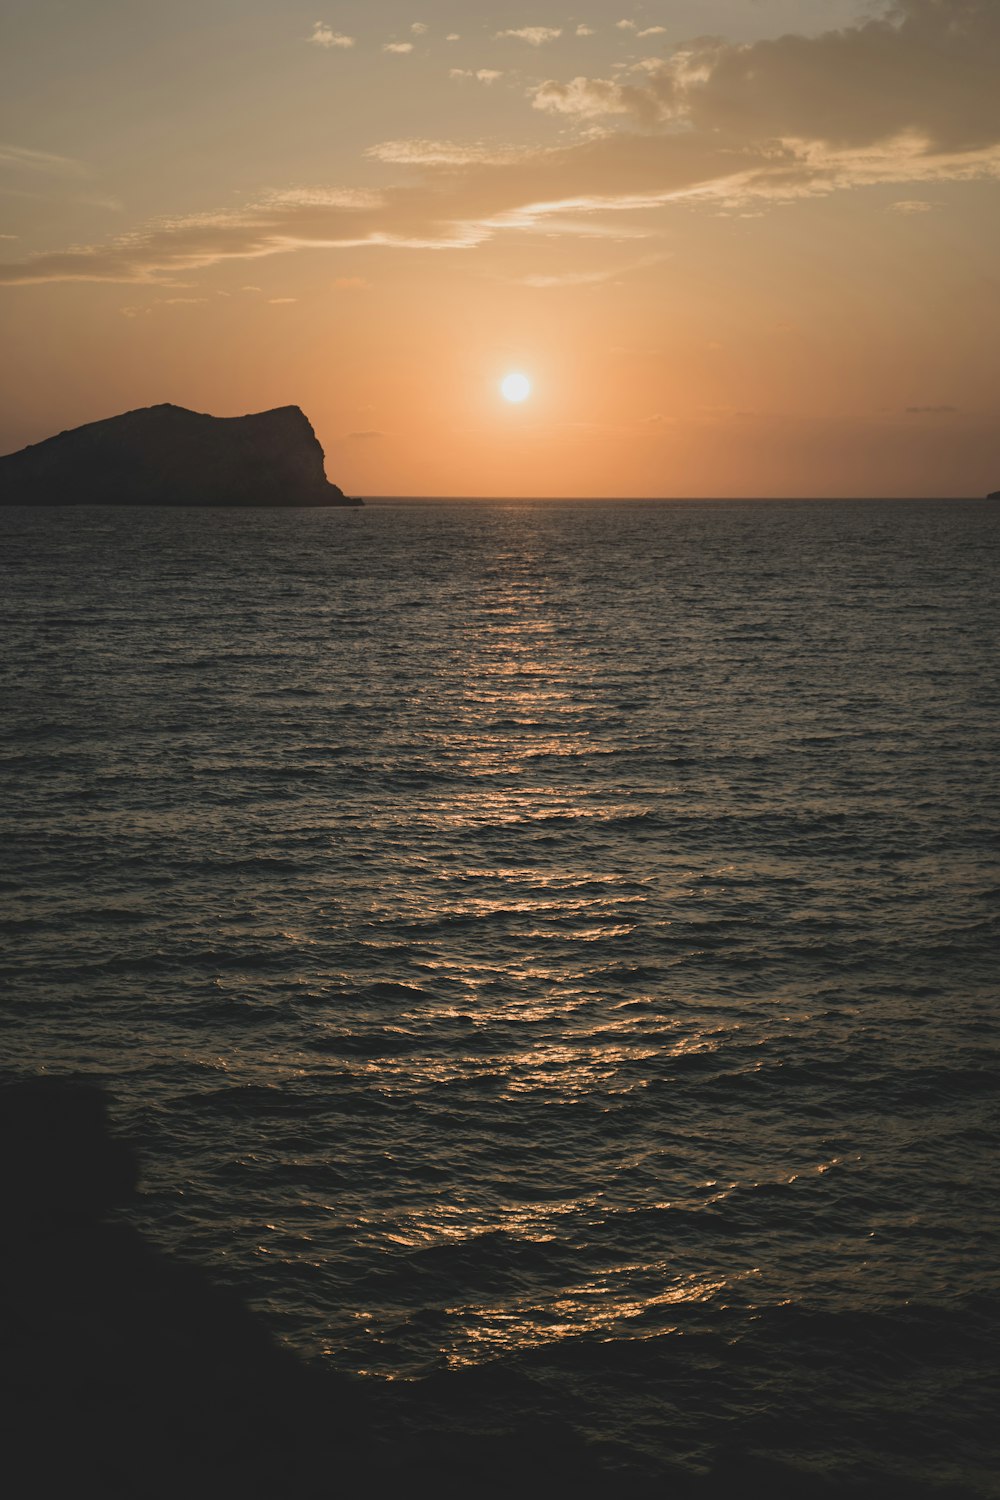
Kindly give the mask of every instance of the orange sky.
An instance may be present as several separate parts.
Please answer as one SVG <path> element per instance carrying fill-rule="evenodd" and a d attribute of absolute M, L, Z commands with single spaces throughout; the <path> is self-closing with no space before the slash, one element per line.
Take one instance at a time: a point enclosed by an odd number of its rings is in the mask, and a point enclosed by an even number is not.
<path fill-rule="evenodd" d="M 0 309 L 5 345 L 0 451 L 79 423 L 162 400 L 224 415 L 298 402 L 325 444 L 329 477 L 356 494 L 520 495 L 974 495 L 1000 486 L 1000 273 L 997 268 L 1000 136 L 1000 7 L 995 0 L 906 0 L 888 7 L 813 0 L 668 0 L 615 10 L 593 0 L 569 12 L 486 3 L 341 3 L 325 15 L 276 0 L 181 0 L 161 12 L 123 0 L 69 9 L 53 0 L 16 0 L 7 23 L 0 175 Z M 534 393 L 522 406 L 503 402 L 498 382 L 514 368 L 530 376 Z"/>

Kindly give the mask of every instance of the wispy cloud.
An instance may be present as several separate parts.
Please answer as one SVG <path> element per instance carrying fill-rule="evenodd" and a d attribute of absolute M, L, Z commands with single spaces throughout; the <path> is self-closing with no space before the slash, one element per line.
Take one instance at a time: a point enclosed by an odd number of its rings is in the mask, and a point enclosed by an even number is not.
<path fill-rule="evenodd" d="M 720 147 L 673 136 L 644 140 L 624 135 L 598 138 L 578 146 L 544 150 L 428 142 L 390 142 L 373 149 L 372 156 L 418 172 L 418 178 L 376 194 L 305 188 L 274 194 L 240 209 L 158 221 L 139 231 L 99 244 L 39 255 L 0 266 L 0 282 L 103 281 L 175 285 L 193 271 L 234 259 L 255 259 L 307 248 L 345 249 L 366 246 L 449 250 L 470 249 L 497 235 L 531 230 L 550 219 L 569 235 L 573 219 L 657 206 L 677 196 L 716 187 L 727 178 L 765 165 L 766 159 L 742 155 L 737 165 Z"/>
<path fill-rule="evenodd" d="M 380 192 L 317 187 L 264 195 L 240 208 L 157 221 L 113 239 L 0 264 L 1 282 L 102 281 L 177 285 L 194 270 L 234 259 L 253 259 L 313 248 L 381 247 L 468 250 L 500 235 L 539 232 L 620 236 L 623 217 L 685 200 L 741 213 L 800 198 L 878 184 L 906 185 L 899 203 L 916 204 L 930 183 L 1000 178 L 1000 6 L 993 0 L 900 0 L 886 17 L 825 34 L 737 46 L 716 40 L 695 43 L 625 79 L 548 80 L 535 92 L 534 106 L 579 119 L 584 129 L 578 141 L 542 149 L 492 145 L 488 142 L 386 141 L 368 154 L 399 169 L 399 180 Z"/>
<path fill-rule="evenodd" d="M 649 268 L 663 263 L 666 257 L 658 254 L 644 257 L 625 264 L 597 270 L 568 272 L 552 274 L 540 273 L 531 273 L 520 278 L 520 284 L 541 289 L 564 287 L 568 288 L 609 283 L 635 271 Z"/>
<path fill-rule="evenodd" d="M 429 26 L 425 23 L 417 21 L 411 24 L 410 30 L 412 34 L 419 36 L 426 34 L 429 30 Z"/>
<path fill-rule="evenodd" d="M 355 46 L 355 38 L 334 31 L 324 23 L 316 21 L 312 35 L 308 39 L 311 43 L 326 49 L 348 49 Z"/>
<path fill-rule="evenodd" d="M 495 39 L 503 39 L 507 38 L 522 40 L 533 46 L 538 47 L 545 43 L 559 38 L 562 34 L 562 29 L 542 26 L 531 26 L 522 28 L 502 30 L 495 33 Z"/>
<path fill-rule="evenodd" d="M 503 71 L 483 68 L 477 70 L 457 68 L 453 68 L 449 70 L 449 77 L 456 78 L 473 79 L 487 84 L 491 84 L 503 76 Z"/>
<path fill-rule="evenodd" d="M 367 149 L 365 155 L 383 162 L 411 166 L 452 168 L 479 165 L 490 167 L 516 162 L 524 156 L 523 149 L 515 147 L 501 147 L 485 142 L 455 142 L 420 139 L 403 139 L 383 142 Z"/>
<path fill-rule="evenodd" d="M 87 169 L 84 163 L 74 158 L 7 144 L 0 144 L 0 167 L 55 176 L 82 177 L 87 176 Z"/>
<path fill-rule="evenodd" d="M 578 37 L 589 37 L 595 35 L 594 29 L 585 24 L 582 23 L 576 27 L 575 35 Z"/>
<path fill-rule="evenodd" d="M 387 53 L 402 55 L 412 53 L 414 49 L 414 43 L 405 42 L 391 42 L 383 44 L 382 50 Z"/>
<path fill-rule="evenodd" d="M 566 236 L 580 220 L 594 233 L 619 237 L 618 216 L 686 200 L 738 208 L 882 182 L 1000 177 L 1000 150 L 928 155 L 904 141 L 880 151 L 836 152 L 772 142 L 754 146 L 738 137 L 689 131 L 639 135 L 624 132 L 599 135 L 575 145 L 539 150 L 419 141 L 383 143 L 370 154 L 418 176 L 377 194 L 306 188 L 269 196 L 241 209 L 163 221 L 104 243 L 38 255 L 0 265 L 0 284 L 99 280 L 174 285 L 195 270 L 234 259 L 254 259 L 309 248 L 345 249 L 367 246 L 448 250 L 470 249 L 500 234 L 532 232 L 543 226 Z"/>

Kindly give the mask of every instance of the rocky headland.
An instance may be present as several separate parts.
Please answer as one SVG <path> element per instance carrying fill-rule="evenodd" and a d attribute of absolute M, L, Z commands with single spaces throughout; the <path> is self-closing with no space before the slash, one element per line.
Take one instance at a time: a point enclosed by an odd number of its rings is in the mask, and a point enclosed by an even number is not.
<path fill-rule="evenodd" d="M 167 403 L 136 410 L 70 430 L 0 458 L 0 504 L 61 505 L 98 504 L 131 505 L 316 507 L 361 505 L 326 478 L 323 450 L 307 417 L 297 405 L 239 417 L 218 418 Z"/>

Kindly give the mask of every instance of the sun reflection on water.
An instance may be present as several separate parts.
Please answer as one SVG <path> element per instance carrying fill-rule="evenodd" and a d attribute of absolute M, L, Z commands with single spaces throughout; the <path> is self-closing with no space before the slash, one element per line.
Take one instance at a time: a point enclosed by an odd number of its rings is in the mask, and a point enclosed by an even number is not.
<path fill-rule="evenodd" d="M 455 1368 L 480 1363 L 484 1356 L 493 1357 L 515 1350 L 589 1336 L 640 1340 L 677 1332 L 680 1328 L 661 1312 L 672 1307 L 692 1307 L 713 1301 L 732 1288 L 729 1280 L 677 1275 L 666 1262 L 639 1263 L 610 1267 L 581 1283 L 566 1287 L 562 1294 L 540 1303 L 527 1296 L 496 1305 L 461 1305 L 447 1310 L 461 1320 L 468 1348 L 455 1350 L 448 1362 Z M 652 1288 L 637 1298 L 633 1286 L 647 1282 L 660 1285 L 659 1291 Z M 759 1274 L 755 1269 L 743 1272 L 738 1281 Z"/>
<path fill-rule="evenodd" d="M 647 1085 L 669 1058 L 711 1053 L 717 1041 L 665 1007 L 637 976 L 626 1001 L 611 971 L 629 964 L 629 943 L 640 923 L 649 921 L 663 881 L 655 866 L 640 876 L 631 859 L 622 866 L 620 839 L 633 838 L 653 809 L 642 790 L 591 774 L 594 763 L 613 760 L 618 747 L 594 728 L 601 711 L 589 673 L 559 630 L 559 619 L 524 552 L 515 577 L 493 587 L 490 608 L 472 611 L 464 624 L 461 656 L 447 671 L 449 710 L 424 731 L 422 750 L 430 762 L 453 773 L 457 785 L 447 797 L 414 791 L 404 816 L 428 829 L 427 863 L 420 879 L 387 877 L 363 944 L 390 956 L 406 930 L 406 965 L 421 994 L 398 1012 L 393 1048 L 353 1061 L 352 1070 L 388 1101 L 434 1100 L 461 1113 L 468 1090 L 503 1107 L 566 1107 L 604 1099 L 606 1109 Z M 550 1247 L 565 1237 L 569 1224 L 603 1222 L 622 1171 L 659 1180 L 655 1153 L 627 1154 L 616 1163 L 614 1146 L 593 1140 L 580 1148 L 607 1154 L 611 1199 L 579 1192 L 570 1179 L 554 1186 L 543 1157 L 512 1143 L 488 1168 L 480 1159 L 464 1162 L 460 1133 L 454 1147 L 460 1183 L 418 1212 L 366 1215 L 351 1231 L 393 1257 L 446 1253 L 474 1256 L 497 1235 L 518 1246 Z M 447 1358 L 461 1365 L 505 1350 L 628 1326 L 640 1337 L 643 1317 L 659 1312 L 650 1326 L 663 1330 L 663 1310 L 716 1298 L 729 1283 L 653 1260 L 616 1267 L 553 1291 L 519 1289 L 518 1276 L 500 1303 L 473 1301 L 438 1311 L 448 1324 Z M 437 865 L 433 850 L 439 845 L 468 849 L 469 858 Z M 512 858 L 483 858 L 487 838 L 506 840 Z M 671 1210 L 661 1192 L 650 1191 L 648 1208 Z M 450 1046 L 441 1046 L 441 1026 L 459 1027 Z M 550 849 L 552 827 L 560 828 L 558 858 Z M 494 958 L 498 934 L 504 959 Z"/>

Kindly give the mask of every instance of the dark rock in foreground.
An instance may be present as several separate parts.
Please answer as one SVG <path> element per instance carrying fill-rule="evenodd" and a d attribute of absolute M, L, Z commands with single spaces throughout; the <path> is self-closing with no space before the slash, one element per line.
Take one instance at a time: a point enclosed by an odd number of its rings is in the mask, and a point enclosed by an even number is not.
<path fill-rule="evenodd" d="M 987 497 L 987 499 L 993 501 L 1000 501 L 1000 491 L 990 493 Z"/>
<path fill-rule="evenodd" d="M 558 1421 L 503 1419 L 495 1379 L 468 1386 L 443 1376 L 426 1387 L 355 1378 L 310 1366 L 278 1344 L 242 1300 L 194 1265 L 162 1254 L 112 1209 L 131 1198 L 139 1174 L 132 1150 L 109 1131 L 103 1093 L 87 1083 L 41 1078 L 0 1085 L 0 1491 L 11 1500 L 54 1500 L 93 1493 L 105 1500 L 335 1500 L 426 1493 L 439 1497 L 557 1494 L 559 1480 L 580 1496 L 594 1467 L 582 1444 Z"/>
<path fill-rule="evenodd" d="M 70 505 L 89 504 L 199 506 L 334 506 L 359 505 L 326 479 L 323 450 L 306 415 L 295 405 L 235 418 L 216 418 L 166 403 L 81 426 L 0 458 L 0 504 Z"/>
<path fill-rule="evenodd" d="M 139 1170 L 132 1150 L 109 1130 L 103 1093 L 84 1081 L 42 1078 L 0 1084 L 0 1492 L 11 1500 L 71 1500 L 90 1494 L 109 1500 L 382 1500 L 429 1494 L 436 1500 L 552 1500 L 565 1495 L 580 1500 L 855 1500 L 960 1500 L 973 1492 L 934 1484 L 896 1489 L 875 1476 L 844 1488 L 813 1468 L 792 1469 L 753 1450 L 781 1427 L 782 1415 L 765 1407 L 743 1418 L 735 1412 L 711 1473 L 695 1474 L 662 1453 L 656 1479 L 617 1445 L 577 1431 L 559 1410 L 565 1400 L 545 1379 L 546 1357 L 488 1363 L 466 1371 L 441 1371 L 417 1381 L 352 1377 L 302 1361 L 275 1341 L 258 1315 L 194 1264 L 162 1254 L 114 1210 L 133 1196 Z M 567 1371 L 630 1365 L 634 1341 L 608 1342 L 566 1340 L 558 1356 Z M 666 1409 L 684 1401 L 687 1355 L 676 1352 L 677 1369 L 659 1373 Z M 736 1340 L 718 1378 L 738 1375 L 741 1356 Z"/>

